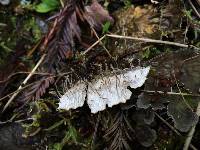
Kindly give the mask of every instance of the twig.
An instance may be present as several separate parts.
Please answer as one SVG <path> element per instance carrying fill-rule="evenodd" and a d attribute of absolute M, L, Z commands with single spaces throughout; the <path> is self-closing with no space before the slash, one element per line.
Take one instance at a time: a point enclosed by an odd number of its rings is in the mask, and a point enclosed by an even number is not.
<path fill-rule="evenodd" d="M 192 139 L 195 132 L 196 124 L 190 129 L 190 130 L 186 139 L 185 142 L 183 149 L 184 150 L 188 150 L 190 144 Z M 197 108 L 196 113 L 199 118 L 200 115 L 200 103 L 199 101 Z"/>
<path fill-rule="evenodd" d="M 62 8 L 64 8 L 64 4 L 63 0 L 60 0 L 60 5 L 61 3 Z"/>
<path fill-rule="evenodd" d="M 200 14 L 199 13 L 191 1 L 192 0 L 188 0 L 189 3 L 197 16 L 200 18 Z M 198 1 L 197 0 L 197 2 L 198 2 Z"/>
<path fill-rule="evenodd" d="M 46 55 L 47 54 L 43 54 L 42 56 L 36 65 L 32 70 L 29 75 L 28 75 L 19 87 L 16 93 L 14 93 L 10 99 L 8 101 L 4 107 L 2 112 L 4 112 L 9 105 L 19 93 L 23 86 L 24 85 L 26 84 L 28 80 L 29 80 L 40 65 L 43 61 Z"/>
<path fill-rule="evenodd" d="M 14 119 L 13 117 L 12 119 L 5 121 L 1 122 L 0 120 L 0 125 L 4 125 L 5 124 L 14 122 L 15 123 L 19 123 L 31 120 L 32 122 L 33 118 L 20 119 L 20 120 L 13 121 Z"/>
<path fill-rule="evenodd" d="M 11 95 L 21 91 L 22 90 L 23 90 L 29 87 L 34 84 L 36 83 L 34 82 L 35 83 L 31 83 L 25 86 L 20 89 L 15 90 L 15 91 L 10 93 L 6 95 L 1 98 L 0 97 L 0 101 L 4 100 L 6 98 L 11 96 Z"/>
<path fill-rule="evenodd" d="M 111 59 L 112 58 L 113 58 L 110 53 L 109 51 L 105 46 L 102 41 L 102 39 L 101 41 L 100 39 L 94 28 L 91 28 L 95 35 L 97 39 L 100 40 L 100 44 L 101 46 L 102 44 L 102 46 L 105 50 Z"/>
<path fill-rule="evenodd" d="M 42 128 L 40 127 L 36 129 L 37 130 L 27 136 L 28 137 L 32 137 L 39 133 L 40 132 Z M 26 137 L 26 136 L 25 135 L 25 137 Z"/>
<path fill-rule="evenodd" d="M 86 50 L 82 53 L 84 55 L 89 52 L 92 48 L 102 41 L 106 36 L 105 34 L 104 36 L 103 36 L 100 38 L 93 44 Z"/>
<path fill-rule="evenodd" d="M 162 118 L 158 113 L 154 112 L 157 117 L 162 121 L 164 122 L 162 123 L 164 123 L 173 131 L 179 136 L 182 136 L 175 128 L 166 121 L 164 121 L 166 120 Z M 190 143 L 189 143 L 188 147 L 189 146 L 194 150 L 199 150 L 197 148 Z"/>
<path fill-rule="evenodd" d="M 193 48 L 196 50 L 200 50 L 200 48 L 197 47 L 193 45 L 188 45 L 174 42 L 166 41 L 152 39 L 146 38 L 141 38 L 129 36 L 125 36 L 113 34 L 106 34 L 100 38 L 86 50 L 82 53 L 84 55 L 89 52 L 92 48 L 98 44 L 106 37 L 116 38 L 123 39 L 128 39 L 132 40 L 141 41 L 152 43 L 154 43 L 163 44 L 176 46 L 186 48 L 192 47 Z"/>
<path fill-rule="evenodd" d="M 154 112 L 157 117 L 162 121 L 173 131 L 178 135 L 181 136 L 181 134 L 171 125 L 163 118 L 158 114 L 159 113 Z"/>
<path fill-rule="evenodd" d="M 16 72 L 8 76 L 5 80 L 2 80 L 1 79 L 0 84 L 6 82 L 12 78 L 14 76 L 21 74 L 30 74 L 30 72 Z M 53 74 L 47 73 L 42 73 L 36 72 L 32 74 L 37 75 L 51 75 Z"/>
<path fill-rule="evenodd" d="M 192 47 L 197 50 L 200 50 L 200 48 L 197 47 L 193 45 L 188 45 L 174 42 L 166 41 L 152 39 L 146 38 L 141 38 L 128 36 L 124 36 L 112 34 L 108 34 L 105 36 L 114 38 L 127 39 L 141 41 L 152 43 L 154 43 L 163 44 L 176 46 L 186 48 Z"/>
<path fill-rule="evenodd" d="M 162 94 L 172 95 L 176 95 L 189 96 L 200 97 L 200 95 L 197 95 L 185 93 L 181 93 L 171 92 L 157 91 L 143 90 L 142 89 L 143 92 L 155 94 L 155 93 Z"/>
<path fill-rule="evenodd" d="M 36 44 L 32 49 L 30 49 L 27 55 L 29 58 L 39 46 L 43 40 L 44 38 L 43 36 Z"/>

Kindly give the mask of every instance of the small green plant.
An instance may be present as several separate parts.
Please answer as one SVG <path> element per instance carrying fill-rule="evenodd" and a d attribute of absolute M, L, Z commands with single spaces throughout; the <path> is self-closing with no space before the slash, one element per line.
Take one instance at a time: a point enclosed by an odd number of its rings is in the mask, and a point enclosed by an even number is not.
<path fill-rule="evenodd" d="M 33 35 L 33 38 L 29 40 L 33 41 L 31 42 L 36 42 L 40 40 L 42 36 L 42 32 L 40 26 L 37 24 L 36 19 L 37 18 L 31 17 L 27 19 L 24 23 L 24 29 L 28 32 L 30 32 L 31 31 Z"/>
<path fill-rule="evenodd" d="M 158 48 L 152 46 L 149 46 L 145 47 L 143 52 L 142 53 L 142 57 L 143 59 L 147 59 L 153 57 L 157 55 L 161 52 Z"/>
<path fill-rule="evenodd" d="M 51 11 L 54 10 L 59 7 L 60 3 L 58 0 L 42 0 L 41 3 L 40 2 L 37 6 L 36 4 L 35 10 L 40 13 L 46 13 Z"/>
<path fill-rule="evenodd" d="M 125 7 L 130 7 L 132 3 L 131 4 L 131 0 L 124 0 L 124 3 Z"/>
<path fill-rule="evenodd" d="M 102 33 L 104 34 L 108 32 L 111 25 L 111 23 L 110 22 L 106 22 L 103 26 Z"/>
<path fill-rule="evenodd" d="M 78 133 L 76 129 L 71 125 L 70 121 L 67 121 L 69 129 L 68 127 L 68 130 L 66 132 L 64 137 L 60 143 L 55 143 L 51 146 L 50 146 L 51 148 L 49 149 L 54 150 L 62 150 L 65 145 L 71 143 L 76 143 L 74 144 L 78 143 L 77 141 L 78 137 Z"/>
<path fill-rule="evenodd" d="M 197 20 L 192 17 L 192 9 L 188 10 L 185 10 L 184 13 L 187 18 L 192 22 L 195 24 L 198 24 L 199 26 L 200 22 L 200 21 Z"/>

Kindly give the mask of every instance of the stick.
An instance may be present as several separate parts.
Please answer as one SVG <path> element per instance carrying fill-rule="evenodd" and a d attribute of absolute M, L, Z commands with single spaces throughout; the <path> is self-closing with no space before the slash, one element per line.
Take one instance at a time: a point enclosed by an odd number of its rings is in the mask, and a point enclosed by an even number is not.
<path fill-rule="evenodd" d="M 32 76 L 37 69 L 43 61 L 46 55 L 47 54 L 43 54 L 42 56 L 36 65 L 32 70 L 30 73 L 25 79 L 22 83 L 17 90 L 17 92 L 12 95 L 12 96 L 8 101 L 4 107 L 2 112 L 4 112 L 7 108 L 9 105 L 19 93 L 19 92 L 22 88 L 24 84 L 25 85 Z"/>
<path fill-rule="evenodd" d="M 195 7 L 191 1 L 192 0 L 188 0 L 189 2 L 189 3 L 197 16 L 200 18 L 200 15 L 198 11 Z M 199 4 L 198 0 L 197 1 Z"/>
<path fill-rule="evenodd" d="M 155 112 L 154 112 L 157 117 L 162 121 L 173 131 L 179 136 L 182 136 L 177 130 L 164 119 L 158 114 Z M 188 146 L 190 146 L 193 150 L 197 150 L 196 146 L 195 148 L 190 142 Z"/>
<path fill-rule="evenodd" d="M 200 50 L 200 48 L 197 47 L 193 45 L 188 45 L 174 42 L 166 41 L 152 39 L 146 38 L 142 38 L 127 36 L 118 35 L 114 34 L 106 34 L 100 38 L 86 50 L 82 53 L 84 55 L 89 52 L 92 48 L 102 41 L 105 37 L 117 38 L 122 39 L 128 39 L 132 40 L 141 41 L 152 43 L 156 43 L 161 44 L 171 45 L 180 47 L 187 48 L 191 47 L 195 49 L 196 50 Z"/>
<path fill-rule="evenodd" d="M 197 50 L 200 50 L 200 48 L 196 47 L 197 46 L 183 44 L 174 42 L 166 41 L 152 39 L 146 38 L 141 38 L 128 36 L 124 36 L 112 34 L 107 34 L 106 36 L 114 38 L 127 39 L 139 41 L 142 41 L 152 43 L 164 44 L 168 45 L 172 45 L 180 47 L 187 48 L 192 47 Z"/>
<path fill-rule="evenodd" d="M 93 44 L 86 50 L 81 54 L 85 55 L 87 53 L 95 46 L 100 42 L 107 36 L 105 35 L 100 38 Z"/>
<path fill-rule="evenodd" d="M 9 97 L 13 94 L 21 91 L 22 90 L 27 88 L 31 86 L 37 82 L 39 82 L 37 81 L 35 82 L 34 82 L 22 87 L 21 89 L 18 89 L 13 92 L 8 94 L 5 96 L 1 98 L 0 97 L 0 101 L 4 100 L 5 98 Z M 73 72 L 68 72 L 66 73 L 60 73 L 60 74 L 56 76 L 52 74 L 53 75 L 50 77 L 61 77 L 69 74 Z M 44 73 L 46 75 L 48 75 L 49 74 Z M 37 74 L 39 73 L 35 73 L 33 74 Z M 51 75 L 50 73 L 49 76 L 50 75 Z M 30 73 L 30 72 L 29 71 L 29 73 Z M 41 73 L 40 72 L 40 74 L 41 74 Z M 49 77 L 48 76 L 48 78 L 49 78 Z"/>
<path fill-rule="evenodd" d="M 195 132 L 196 124 L 190 129 L 190 130 L 185 141 L 185 143 L 183 149 L 184 150 L 188 150 L 190 144 L 192 139 Z M 197 108 L 196 113 L 199 117 L 200 115 L 200 102 L 199 102 Z"/>
<path fill-rule="evenodd" d="M 162 94 L 172 95 L 176 95 L 189 96 L 200 97 L 200 95 L 197 95 L 185 93 L 181 93 L 171 92 L 157 91 L 143 90 L 141 91 L 148 93 L 152 94 L 150 93 L 155 94 L 155 93 Z"/>

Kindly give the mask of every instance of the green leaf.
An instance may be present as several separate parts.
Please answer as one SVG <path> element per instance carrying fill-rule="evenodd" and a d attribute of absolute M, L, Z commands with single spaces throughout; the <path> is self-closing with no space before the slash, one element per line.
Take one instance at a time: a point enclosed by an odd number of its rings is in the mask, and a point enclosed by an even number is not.
<path fill-rule="evenodd" d="M 125 7 L 130 7 L 132 3 L 131 2 L 130 0 L 124 0 L 124 3 Z"/>
<path fill-rule="evenodd" d="M 36 6 L 35 10 L 40 13 L 46 13 L 51 11 L 57 8 L 58 8 L 59 4 L 58 0 L 42 0 L 42 2 L 37 5 Z"/>
<path fill-rule="evenodd" d="M 53 150 L 62 150 L 62 145 L 59 143 L 55 143 L 53 146 Z"/>
<path fill-rule="evenodd" d="M 103 26 L 102 34 L 103 32 L 103 34 L 107 33 L 110 27 L 111 24 L 108 20 Z"/>
<path fill-rule="evenodd" d="M 150 49 L 148 48 L 143 52 L 142 56 L 143 58 L 147 58 L 148 59 L 150 55 Z"/>

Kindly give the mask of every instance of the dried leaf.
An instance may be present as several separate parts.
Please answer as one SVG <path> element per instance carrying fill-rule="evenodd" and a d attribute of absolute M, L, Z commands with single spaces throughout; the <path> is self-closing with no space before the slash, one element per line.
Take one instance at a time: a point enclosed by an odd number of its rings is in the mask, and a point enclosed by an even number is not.
<path fill-rule="evenodd" d="M 85 9 L 85 15 L 86 19 L 90 25 L 92 27 L 98 30 L 101 30 L 103 26 L 103 24 L 109 21 L 112 25 L 114 22 L 113 18 L 109 15 L 108 11 L 107 11 L 99 4 L 97 0 L 93 0 L 92 4 L 90 6 L 86 6 Z"/>
<path fill-rule="evenodd" d="M 151 110 L 153 109 L 138 109 L 140 110 L 136 110 L 132 116 L 133 120 L 134 120 L 139 124 L 149 124 L 149 125 L 154 121 L 154 117 L 155 117 L 154 111 Z"/>
<path fill-rule="evenodd" d="M 81 42 L 81 29 L 78 20 L 85 22 L 89 22 L 90 25 L 95 28 L 101 29 L 101 25 L 106 21 L 112 20 L 107 11 L 103 9 L 97 1 L 93 2 L 91 6 L 83 6 L 82 0 L 78 1 L 79 0 L 70 0 L 64 8 L 60 10 L 60 12 L 52 17 L 55 20 L 51 29 L 46 36 L 42 45 L 41 50 L 46 51 L 47 55 L 45 59 L 39 69 L 41 73 L 42 72 L 51 74 L 55 74 L 59 68 L 62 68 L 64 62 L 73 56 L 75 49 L 75 41 L 78 39 L 79 42 Z M 24 101 L 29 99 L 39 99 L 44 93 L 45 95 L 46 90 L 53 81 L 50 81 L 44 77 L 35 85 L 25 92 L 27 94 L 23 95 L 25 97 Z M 83 102 L 77 106 L 73 105 L 72 108 L 78 107 L 85 102 L 82 98 L 81 102 Z M 61 105 L 60 107 L 65 107 Z M 78 98 L 76 97 L 74 100 Z"/>
<path fill-rule="evenodd" d="M 197 114 L 190 109 L 183 100 L 181 96 L 177 96 L 176 98 L 173 98 L 167 108 L 168 114 L 170 116 L 171 116 L 175 124 L 175 127 L 180 130 L 180 131 L 185 132 L 189 131 L 190 128 L 198 122 L 198 118 Z"/>
<path fill-rule="evenodd" d="M 192 92 L 196 94 L 200 92 L 200 55 L 198 55 L 192 59 L 190 59 L 187 61 L 185 61 L 181 69 L 182 74 L 181 75 L 180 80 L 183 84 L 184 82 L 185 87 L 189 89 Z"/>
<path fill-rule="evenodd" d="M 155 91 L 171 92 L 172 86 L 173 88 L 176 84 L 176 80 L 180 80 L 180 76 L 183 81 L 189 85 L 193 79 L 189 80 L 187 79 L 190 75 L 196 80 L 195 82 L 191 84 L 196 84 L 197 82 L 197 90 L 198 86 L 198 68 L 198 62 L 193 63 L 195 67 L 189 66 L 190 64 L 184 61 L 190 58 L 195 56 L 199 53 L 193 50 L 184 49 L 173 52 L 169 52 L 162 54 L 162 55 L 155 58 L 150 61 L 151 67 L 152 72 L 149 74 L 148 79 L 145 84 L 145 90 Z M 168 103 L 170 100 L 166 95 L 162 95 L 155 93 L 154 94 L 142 93 L 139 97 L 137 101 L 137 105 L 139 108 L 143 108 L 145 109 L 151 106 L 155 109 L 161 109 L 165 108 L 164 103 Z M 181 73 L 181 67 L 183 66 L 184 67 Z M 183 75 L 182 72 L 186 72 Z M 194 69 L 189 69 L 189 68 L 193 68 Z M 192 74 L 194 75 L 196 76 L 192 76 Z M 189 72 L 187 71 L 192 70 Z M 188 69 L 185 68 L 188 67 Z M 191 71 L 194 70 L 193 72 Z M 176 78 L 173 77 L 175 76 Z M 190 87 L 192 86 L 187 86 Z"/>
<path fill-rule="evenodd" d="M 26 90 L 23 95 L 18 99 L 21 101 L 36 100 L 40 99 L 41 96 L 45 94 L 46 91 L 49 87 L 54 81 L 54 77 L 48 76 L 49 77 L 44 76 L 46 77 L 42 77 L 40 80 L 36 81 L 34 85 Z"/>
<path fill-rule="evenodd" d="M 118 150 L 127 149 L 127 150 L 131 149 L 128 143 L 129 140 L 131 140 L 131 134 L 129 133 L 132 133 L 130 129 L 129 131 L 129 125 L 127 124 L 128 120 L 124 114 L 124 111 L 120 111 L 120 112 L 116 114 L 114 118 L 116 118 L 116 119 L 113 123 L 106 131 L 106 135 L 104 135 L 104 137 L 109 143 L 109 150 Z"/>
<path fill-rule="evenodd" d="M 155 130 L 150 128 L 151 127 L 149 127 L 145 125 L 141 126 L 137 126 L 136 129 L 136 136 L 138 140 L 140 143 L 141 144 L 145 147 L 149 147 L 154 143 L 157 138 L 157 135 Z"/>
<path fill-rule="evenodd" d="M 147 93 L 143 93 L 139 95 L 136 103 L 138 108 L 141 108 L 146 109 L 150 107 L 152 107 L 154 110 L 163 109 L 165 108 L 164 104 L 169 102 L 169 98 L 165 95 L 162 95 L 155 93 L 151 95 Z"/>

